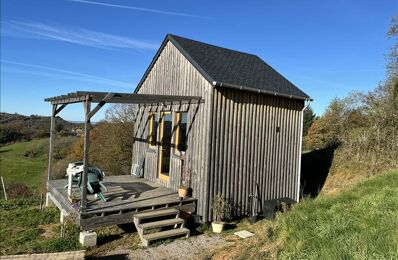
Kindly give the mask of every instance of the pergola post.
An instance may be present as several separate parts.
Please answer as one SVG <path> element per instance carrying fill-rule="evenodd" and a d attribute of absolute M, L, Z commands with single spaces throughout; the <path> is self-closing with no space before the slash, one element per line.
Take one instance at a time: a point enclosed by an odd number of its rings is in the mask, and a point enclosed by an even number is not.
<path fill-rule="evenodd" d="M 83 164 L 82 185 L 81 203 L 80 208 L 81 206 L 81 212 L 85 212 L 87 205 L 87 180 L 89 161 L 89 147 L 90 139 L 89 141 L 90 133 L 90 118 L 89 114 L 91 109 L 91 100 L 90 96 L 87 96 L 86 99 L 83 104 L 84 104 L 85 116 L 85 126 L 84 145 Z"/>
<path fill-rule="evenodd" d="M 47 185 L 51 179 L 53 160 L 53 153 L 55 134 L 55 123 L 56 125 L 55 119 L 56 115 L 67 105 L 63 104 L 59 107 L 59 109 L 57 104 L 52 104 L 52 111 L 50 121 L 50 131 L 49 150 L 49 155 L 48 170 Z M 46 206 L 49 206 L 50 201 L 49 200 L 49 194 L 47 191 L 46 198 Z"/>
<path fill-rule="evenodd" d="M 48 176 L 47 181 L 49 181 L 51 177 L 50 178 L 52 171 L 53 151 L 54 142 L 55 128 L 55 114 L 56 116 L 57 105 L 52 105 L 52 110 L 50 122 L 50 132 L 49 149 L 49 153 L 48 172 Z"/>

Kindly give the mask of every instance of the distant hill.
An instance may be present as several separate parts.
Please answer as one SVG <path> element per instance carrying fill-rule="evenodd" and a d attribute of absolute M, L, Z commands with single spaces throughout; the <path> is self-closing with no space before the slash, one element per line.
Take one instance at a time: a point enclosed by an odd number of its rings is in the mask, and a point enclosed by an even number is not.
<path fill-rule="evenodd" d="M 50 117 L 34 115 L 27 116 L 18 114 L 13 114 L 1 112 L 0 115 L 0 145 L 2 145 L 18 141 L 30 140 L 36 138 L 41 138 L 49 136 L 50 123 Z M 55 129 L 62 135 L 71 135 L 74 128 L 78 127 L 82 127 L 82 124 L 69 122 L 65 120 L 60 117 L 56 117 L 56 124 Z"/>

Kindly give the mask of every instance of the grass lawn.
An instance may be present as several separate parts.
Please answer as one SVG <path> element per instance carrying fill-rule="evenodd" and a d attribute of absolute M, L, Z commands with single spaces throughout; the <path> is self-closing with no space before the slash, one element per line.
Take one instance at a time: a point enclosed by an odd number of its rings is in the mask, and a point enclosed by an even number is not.
<path fill-rule="evenodd" d="M 32 140 L 28 142 L 15 143 L 11 145 L 0 147 L 0 171 L 6 185 L 13 182 L 22 182 L 33 188 L 37 189 L 40 185 L 41 177 L 47 166 L 48 158 L 46 154 L 42 154 L 37 156 L 33 158 L 25 157 L 25 153 L 28 147 L 37 144 L 43 140 Z"/>
<path fill-rule="evenodd" d="M 307 199 L 296 205 L 285 213 L 278 214 L 275 221 L 263 220 L 251 226 L 245 221 L 238 224 L 237 228 L 226 232 L 226 239 L 237 242 L 231 246 L 214 255 L 215 258 L 254 259 L 274 258 L 283 259 L 398 259 L 398 171 L 392 171 L 372 178 L 357 185 L 350 190 L 335 196 L 321 196 L 315 199 Z M 256 236 L 246 240 L 239 240 L 231 233 L 243 229 L 254 232 Z"/>
<path fill-rule="evenodd" d="M 59 210 L 54 207 L 44 208 L 42 212 L 38 206 L 40 202 L 39 198 L 35 197 L 25 199 L 13 199 L 8 201 L 0 200 L 0 255 L 51 252 L 57 252 L 82 249 L 78 241 L 79 230 L 77 226 L 70 224 L 64 225 L 64 237 L 60 238 Z"/>

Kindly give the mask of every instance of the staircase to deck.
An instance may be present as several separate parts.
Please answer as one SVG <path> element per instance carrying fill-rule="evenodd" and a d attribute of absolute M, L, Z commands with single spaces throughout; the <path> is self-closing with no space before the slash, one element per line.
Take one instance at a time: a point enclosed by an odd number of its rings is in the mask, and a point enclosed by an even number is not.
<path fill-rule="evenodd" d="M 189 237 L 190 233 L 189 229 L 184 227 L 184 220 L 179 217 L 180 211 L 174 208 L 170 208 L 168 209 L 164 209 L 135 214 L 134 217 L 134 223 L 144 246 L 148 246 L 152 242 L 168 238 L 177 237 L 183 237 L 181 236 Z"/>

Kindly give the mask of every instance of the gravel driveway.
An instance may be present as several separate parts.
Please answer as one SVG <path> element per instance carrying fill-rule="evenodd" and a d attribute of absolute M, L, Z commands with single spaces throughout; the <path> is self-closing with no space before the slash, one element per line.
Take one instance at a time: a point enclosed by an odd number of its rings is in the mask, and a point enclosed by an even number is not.
<path fill-rule="evenodd" d="M 129 259 L 191 259 L 204 259 L 208 256 L 211 251 L 222 247 L 228 244 L 225 240 L 218 236 L 199 235 L 185 239 L 177 239 L 169 243 L 151 247 L 134 250 L 113 250 L 106 255 L 110 257 Z"/>

